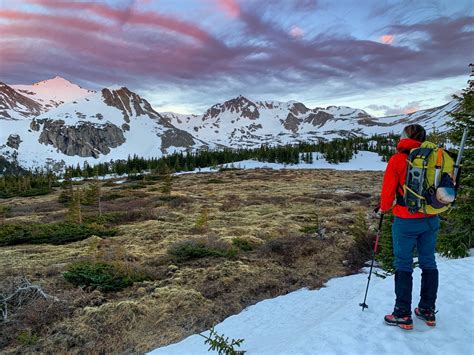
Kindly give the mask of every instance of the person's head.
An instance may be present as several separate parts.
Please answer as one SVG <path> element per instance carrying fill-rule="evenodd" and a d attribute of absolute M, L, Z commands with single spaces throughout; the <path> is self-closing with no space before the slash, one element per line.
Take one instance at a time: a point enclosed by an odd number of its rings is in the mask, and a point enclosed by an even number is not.
<path fill-rule="evenodd" d="M 426 132 L 424 128 L 421 125 L 417 124 L 412 124 L 405 127 L 402 132 L 401 138 L 409 138 L 420 142 L 424 142 L 426 139 Z"/>

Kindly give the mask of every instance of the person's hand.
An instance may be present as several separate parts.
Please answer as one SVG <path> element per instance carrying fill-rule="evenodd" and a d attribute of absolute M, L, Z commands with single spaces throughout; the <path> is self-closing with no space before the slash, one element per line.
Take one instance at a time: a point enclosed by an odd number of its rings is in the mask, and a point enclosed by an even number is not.
<path fill-rule="evenodd" d="M 383 213 L 379 205 L 373 209 L 372 217 L 373 215 L 373 217 L 378 219 L 380 218 L 382 213 Z"/>

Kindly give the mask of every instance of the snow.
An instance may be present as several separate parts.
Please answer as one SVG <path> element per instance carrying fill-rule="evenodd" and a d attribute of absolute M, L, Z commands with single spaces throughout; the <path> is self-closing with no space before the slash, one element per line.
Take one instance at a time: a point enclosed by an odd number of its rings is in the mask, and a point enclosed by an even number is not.
<path fill-rule="evenodd" d="M 304 163 L 287 165 L 287 164 L 262 162 L 255 160 L 246 160 L 225 164 L 214 169 L 208 167 L 186 172 L 181 172 L 177 174 L 184 174 L 200 172 L 210 172 L 217 171 L 221 168 L 229 168 L 233 167 L 243 169 L 254 169 L 265 168 L 277 170 L 286 169 L 330 169 L 348 171 L 358 170 L 363 171 L 385 171 L 387 163 L 382 161 L 380 156 L 377 153 L 365 151 L 360 151 L 348 162 L 336 164 L 331 164 L 326 161 L 320 153 L 312 153 L 313 157 L 313 164 Z"/>
<path fill-rule="evenodd" d="M 373 117 L 363 110 L 344 106 L 331 106 L 324 108 L 315 108 L 304 113 L 296 113 L 291 111 L 297 101 L 282 102 L 276 101 L 254 101 L 260 116 L 255 120 L 240 119 L 241 111 L 228 110 L 221 104 L 217 104 L 212 107 L 224 110 L 215 117 L 210 117 L 203 121 L 204 115 L 180 115 L 162 111 L 163 116 L 168 117 L 171 123 L 177 127 L 187 131 L 196 137 L 207 142 L 212 142 L 234 147 L 259 147 L 262 143 L 279 144 L 289 144 L 301 141 L 314 141 L 321 138 L 330 139 L 343 137 L 347 132 L 358 135 L 365 135 L 399 133 L 409 123 L 420 123 L 429 131 L 434 127 L 439 130 L 443 131 L 447 129 L 446 123 L 450 118 L 445 112 L 454 110 L 459 103 L 453 101 L 443 106 L 427 110 L 423 110 L 408 114 L 384 117 Z M 334 117 L 315 126 L 312 122 L 307 121 L 309 116 L 326 112 Z M 290 113 L 299 121 L 297 129 L 294 133 L 285 126 L 285 121 Z M 368 118 L 373 124 L 365 122 Z M 252 110 L 256 109 L 252 105 Z"/>
<path fill-rule="evenodd" d="M 23 95 L 44 105 L 49 104 L 55 106 L 61 103 L 67 103 L 87 96 L 95 92 L 93 91 L 84 89 L 77 85 L 70 82 L 62 77 L 56 76 L 56 77 L 30 85 L 11 85 L 11 87 L 18 91 Z"/>
<path fill-rule="evenodd" d="M 0 154 L 8 156 L 15 150 L 1 144 L 1 142 L 6 142 L 10 134 L 18 134 L 22 140 L 18 152 L 18 160 L 22 166 L 28 168 L 43 167 L 47 166 L 49 160 L 62 161 L 67 165 L 83 165 L 86 161 L 91 165 L 112 160 L 126 159 L 130 155 L 134 154 L 145 158 L 160 157 L 165 153 L 172 153 L 177 149 L 171 145 L 166 152 L 161 150 L 161 136 L 166 129 L 160 122 L 149 117 L 136 116 L 134 111 L 130 116 L 129 131 L 123 131 L 125 142 L 116 148 L 111 148 L 108 154 L 101 154 L 99 158 L 74 156 L 67 156 L 51 145 L 40 144 L 39 139 L 42 129 L 33 132 L 30 127 L 31 120 L 10 121 L 6 125 L 0 119 Z M 125 123 L 122 111 L 115 107 L 105 104 L 101 91 L 85 97 L 81 98 L 74 102 L 63 104 L 37 117 L 37 120 L 53 118 L 63 120 L 67 126 L 78 126 L 86 122 L 94 124 L 99 128 L 109 122 L 120 128 Z M 97 117 L 98 112 L 102 115 L 102 119 Z"/>
<path fill-rule="evenodd" d="M 243 338 L 244 342 L 238 350 L 246 350 L 248 355 L 257 354 L 413 354 L 421 355 L 446 354 L 474 354 L 473 334 L 474 330 L 474 256 L 462 259 L 450 260 L 438 257 L 438 267 L 440 274 L 440 284 L 437 305 L 437 326 L 433 329 L 414 317 L 414 329 L 410 331 L 385 325 L 382 317 L 392 311 L 394 299 L 393 275 L 384 279 L 372 276 L 367 301 L 369 308 L 362 312 L 358 304 L 363 301 L 367 278 L 367 273 L 332 279 L 321 290 L 312 290 L 302 289 L 283 296 L 263 301 L 247 308 L 239 314 L 229 317 L 215 327 L 216 332 L 235 339 Z M 178 343 L 157 349 L 149 353 L 153 355 L 194 354 L 208 354 L 208 348 L 200 335 L 193 335 Z M 420 270 L 416 268 L 414 272 L 413 301 L 416 307 L 420 286 Z"/>
<path fill-rule="evenodd" d="M 455 100 L 443 106 L 410 114 L 378 118 L 371 117 L 367 126 L 365 111 L 345 106 L 332 106 L 310 110 L 306 112 L 295 111 L 296 101 L 283 102 L 275 101 L 254 101 L 256 106 L 247 101 L 244 106 L 253 112 L 258 109 L 259 117 L 253 121 L 240 115 L 242 110 L 226 109 L 217 116 L 203 121 L 204 115 L 182 115 L 170 113 L 162 113 L 174 126 L 188 132 L 200 142 L 194 148 L 206 145 L 210 148 L 225 146 L 235 148 L 256 148 L 264 144 L 274 145 L 295 144 L 302 142 L 316 142 L 323 138 L 329 140 L 347 135 L 361 135 L 384 134 L 392 132 L 399 133 L 405 125 L 418 120 L 429 130 L 433 127 L 446 131 L 446 123 L 449 118 L 445 113 L 454 109 L 458 104 Z M 182 149 L 174 147 L 161 151 L 161 136 L 166 129 L 155 115 L 138 116 L 131 104 L 129 131 L 124 131 L 125 143 L 97 159 L 74 156 L 67 156 L 50 145 L 45 145 L 38 142 L 40 132 L 31 132 L 29 119 L 19 124 L 13 120 L 0 120 L 0 154 L 11 158 L 14 150 L 4 145 L 10 134 L 18 134 L 22 141 L 18 150 L 18 161 L 26 168 L 44 167 L 54 162 L 63 162 L 68 165 L 82 164 L 86 161 L 90 164 L 125 158 L 134 154 L 148 158 L 157 157 Z M 82 88 L 60 77 L 57 77 L 31 85 L 11 85 L 14 89 L 42 104 L 43 113 L 36 118 L 49 118 L 55 120 L 64 120 L 67 126 L 76 126 L 88 122 L 99 127 L 109 122 L 120 128 L 125 122 L 121 110 L 104 104 L 101 91 L 96 93 Z M 361 170 L 360 159 L 358 155 L 352 162 L 337 165 L 338 170 Z M 385 166 L 377 159 L 365 156 L 370 162 L 368 168 L 363 170 L 383 170 Z M 337 167 L 320 160 L 311 166 L 300 165 L 296 168 L 333 168 Z M 330 113 L 332 118 L 317 123 L 309 116 L 320 113 Z M 285 126 L 285 122 L 291 113 L 298 124 L 292 130 Z M 24 119 L 22 115 L 12 110 L 7 111 L 13 118 Z M 217 104 L 212 107 L 224 109 L 223 104 Z M 242 162 L 252 166 L 253 162 Z"/>

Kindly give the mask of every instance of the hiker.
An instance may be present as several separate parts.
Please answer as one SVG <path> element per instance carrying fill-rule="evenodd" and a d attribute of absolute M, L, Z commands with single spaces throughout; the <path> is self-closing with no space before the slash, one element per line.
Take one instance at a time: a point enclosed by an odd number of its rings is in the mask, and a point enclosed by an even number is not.
<path fill-rule="evenodd" d="M 396 299 L 393 313 L 385 316 L 385 324 L 397 326 L 408 330 L 413 329 L 413 322 L 411 316 L 412 289 L 413 256 L 414 246 L 417 250 L 419 266 L 422 270 L 420 301 L 414 311 L 416 316 L 425 321 L 428 326 L 435 326 L 435 302 L 437 297 L 438 281 L 438 272 L 435 257 L 435 249 L 437 236 L 440 225 L 439 215 L 409 211 L 403 200 L 405 179 L 407 174 L 407 158 L 411 149 L 418 148 L 426 139 L 426 131 L 421 125 L 412 124 L 405 127 L 400 140 L 397 145 L 397 153 L 390 158 L 384 175 L 380 203 L 378 212 L 384 213 L 392 209 L 394 220 L 392 227 L 392 232 L 395 274 L 395 291 Z"/>

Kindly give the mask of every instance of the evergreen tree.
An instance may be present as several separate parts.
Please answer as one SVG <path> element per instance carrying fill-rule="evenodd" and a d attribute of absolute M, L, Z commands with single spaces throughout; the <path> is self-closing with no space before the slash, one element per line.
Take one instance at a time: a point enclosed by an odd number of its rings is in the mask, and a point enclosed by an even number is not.
<path fill-rule="evenodd" d="M 450 123 L 452 129 L 450 139 L 459 146 L 464 129 L 468 128 L 468 135 L 463 156 L 458 195 L 455 205 L 447 216 L 439 241 L 438 249 L 442 254 L 453 257 L 463 257 L 467 256 L 470 248 L 474 247 L 474 242 L 473 238 L 474 234 L 474 79 L 468 80 L 468 87 L 464 89 L 460 96 L 454 96 L 460 103 L 461 108 L 459 112 L 452 113 L 453 119 Z M 474 77 L 474 65 L 471 63 L 471 78 Z"/>
<path fill-rule="evenodd" d="M 73 191 L 72 199 L 70 203 L 69 204 L 66 216 L 66 221 L 72 223 L 82 224 L 82 214 L 81 207 L 82 191 L 79 189 L 75 190 L 77 191 Z"/>
<path fill-rule="evenodd" d="M 171 195 L 172 187 L 172 177 L 171 172 L 168 166 L 169 165 L 164 165 L 160 174 L 163 181 L 160 190 L 164 195 L 168 197 Z"/>
<path fill-rule="evenodd" d="M 101 187 L 100 182 L 96 179 L 88 186 L 87 190 L 85 190 L 83 198 L 81 202 L 84 205 L 96 205 L 97 203 L 98 208 L 99 218 L 102 214 L 101 197 Z"/>
<path fill-rule="evenodd" d="M 393 249 L 392 232 L 393 216 L 391 212 L 387 212 L 389 213 L 385 213 L 379 240 L 378 250 L 376 255 L 376 259 L 381 265 L 383 269 L 389 272 L 393 272 L 394 268 L 393 261 L 394 263 Z"/>

